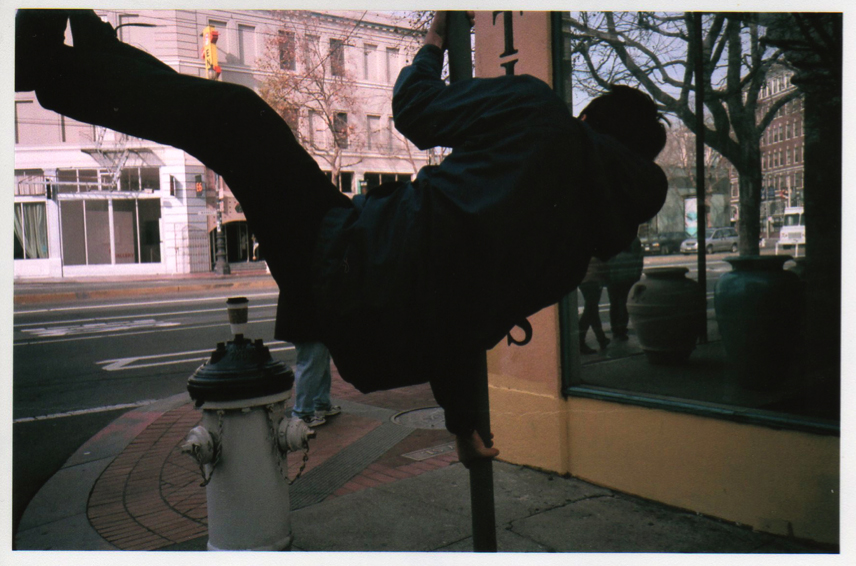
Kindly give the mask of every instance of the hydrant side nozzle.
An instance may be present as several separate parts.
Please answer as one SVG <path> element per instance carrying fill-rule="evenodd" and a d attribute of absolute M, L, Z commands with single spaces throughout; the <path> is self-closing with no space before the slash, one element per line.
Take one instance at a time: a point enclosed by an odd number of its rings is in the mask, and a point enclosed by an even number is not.
<path fill-rule="evenodd" d="M 280 422 L 277 428 L 278 445 L 281 452 L 285 453 L 289 451 L 293 452 L 307 448 L 309 440 L 315 437 L 315 431 L 309 428 L 301 419 L 293 418 L 283 418 Z"/>
<path fill-rule="evenodd" d="M 213 434 L 201 425 L 194 428 L 189 432 L 185 442 L 181 447 L 181 452 L 190 455 L 197 461 L 200 466 L 213 462 L 216 454 L 216 445 L 217 441 Z"/>

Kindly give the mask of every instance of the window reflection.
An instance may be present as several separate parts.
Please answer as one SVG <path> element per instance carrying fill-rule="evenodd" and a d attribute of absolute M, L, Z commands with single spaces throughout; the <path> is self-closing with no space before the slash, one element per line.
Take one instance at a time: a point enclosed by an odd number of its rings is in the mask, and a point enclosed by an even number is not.
<path fill-rule="evenodd" d="M 751 129 L 757 153 L 749 167 L 741 155 L 719 145 L 713 134 L 724 131 L 735 140 L 735 122 L 722 131 L 723 117 L 707 114 L 686 120 L 693 108 L 688 99 L 680 114 L 677 90 L 695 91 L 693 85 L 680 83 L 693 73 L 671 73 L 671 84 L 651 74 L 666 95 L 653 94 L 671 121 L 669 144 L 657 160 L 669 179 L 669 197 L 659 214 L 638 229 L 643 273 L 627 292 L 609 292 L 609 271 L 595 303 L 605 340 L 588 338 L 564 331 L 565 347 L 579 347 L 582 363 L 580 374 L 566 373 L 567 392 L 642 403 L 665 403 L 731 418 L 740 415 L 778 423 L 795 422 L 835 430 L 839 416 L 838 317 L 840 313 L 840 243 L 840 159 L 840 96 L 835 114 L 835 89 L 840 87 L 840 68 L 803 62 L 804 68 L 787 64 L 794 61 L 787 50 L 766 52 L 762 73 L 743 66 L 743 101 L 752 100 L 756 116 L 740 126 Z M 609 69 L 611 81 L 640 84 L 603 37 L 633 38 L 676 69 L 692 69 L 693 55 L 677 38 L 691 37 L 692 14 L 614 13 L 563 13 L 560 36 L 564 50 L 556 85 L 571 105 L 580 109 L 597 91 L 597 74 Z M 626 327 L 614 313 L 641 296 L 663 272 L 678 273 L 698 287 L 697 325 L 705 329 L 686 360 L 655 359 L 647 352 L 632 314 Z M 815 26 L 835 34 L 841 15 L 767 14 L 703 14 L 703 31 L 730 18 L 751 41 L 751 34 L 770 40 L 802 41 L 800 33 Z M 715 71 L 707 79 L 707 91 L 722 94 L 729 86 Z M 695 134 L 703 124 L 707 131 L 703 156 L 697 159 Z M 585 314 L 583 293 L 577 290 L 578 315 Z M 831 324 L 823 325 L 815 308 L 824 310 Z M 612 26 L 612 36 L 595 34 L 603 26 Z M 585 328 L 593 327 L 590 304 Z M 821 74 L 822 80 L 808 81 L 801 77 Z M 663 319 L 681 318 L 666 309 Z M 723 58 L 719 70 L 724 74 L 729 63 Z M 736 345 L 739 341 L 750 346 L 747 353 Z M 758 295 L 749 291 L 770 284 Z M 630 55 L 645 57 L 642 49 Z M 703 203 L 697 189 L 703 185 Z"/>

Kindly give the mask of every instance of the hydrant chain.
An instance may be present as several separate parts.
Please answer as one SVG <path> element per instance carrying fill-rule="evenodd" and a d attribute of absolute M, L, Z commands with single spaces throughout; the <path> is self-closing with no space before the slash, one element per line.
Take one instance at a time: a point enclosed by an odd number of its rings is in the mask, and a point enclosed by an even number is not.
<path fill-rule="evenodd" d="M 284 362 L 273 359 L 262 339 L 245 339 L 248 306 L 246 297 L 234 297 L 226 302 L 234 340 L 219 344 L 210 357 L 188 380 L 188 393 L 202 411 L 202 422 L 190 432 L 181 450 L 196 459 L 201 471 L 207 499 L 209 550 L 289 550 L 293 539 L 291 530 L 287 450 L 296 451 L 305 445 L 298 442 L 280 445 L 278 427 L 284 415 L 294 381 L 294 374 Z"/>
<path fill-rule="evenodd" d="M 267 411 L 272 448 L 276 455 L 280 473 L 283 478 L 291 485 L 299 478 L 305 469 L 309 456 L 309 447 L 308 440 L 309 436 L 315 436 L 310 434 L 305 435 L 301 444 L 303 451 L 303 457 L 301 465 L 296 476 L 292 479 L 288 478 L 287 460 L 283 464 L 283 453 L 287 453 L 290 447 L 293 450 L 287 441 L 283 443 L 280 436 L 282 434 L 279 429 L 282 423 L 286 422 L 284 417 L 280 418 L 278 426 L 276 419 L 274 412 L 278 405 L 270 404 L 265 407 Z"/>
<path fill-rule="evenodd" d="M 222 410 L 217 410 L 218 420 L 218 429 L 217 433 L 214 437 L 214 458 L 208 474 L 206 475 L 204 467 L 201 463 L 200 467 L 203 477 L 203 482 L 199 485 L 203 487 L 207 486 L 213 476 L 214 471 L 220 459 L 222 453 L 223 431 L 223 417 L 226 411 Z"/>

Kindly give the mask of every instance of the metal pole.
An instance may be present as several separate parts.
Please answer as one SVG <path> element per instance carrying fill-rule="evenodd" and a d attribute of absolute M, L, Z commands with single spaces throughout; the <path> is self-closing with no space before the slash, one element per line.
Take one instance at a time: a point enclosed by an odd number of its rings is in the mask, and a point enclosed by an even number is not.
<path fill-rule="evenodd" d="M 693 16 L 694 54 L 694 68 L 696 127 L 696 172 L 697 188 L 696 193 L 697 205 L 698 278 L 705 307 L 702 314 L 700 343 L 707 343 L 708 339 L 707 318 L 707 292 L 705 234 L 706 234 L 707 212 L 705 202 L 705 186 L 704 141 L 705 137 L 704 114 L 704 69 L 703 52 L 702 14 L 696 11 Z"/>
<path fill-rule="evenodd" d="M 473 549 L 477 552 L 497 552 L 497 547 L 492 466 L 492 459 L 478 459 L 470 465 L 470 484 L 473 537 Z M 473 78 L 472 53 L 469 29 L 466 13 L 462 11 L 448 11 L 447 16 L 447 36 L 449 59 L 450 81 L 454 82 Z M 477 420 L 476 429 L 488 447 L 492 444 L 491 440 L 487 364 L 486 354 L 480 354 L 478 362 L 472 369 L 475 373 L 477 392 L 476 402 Z"/>

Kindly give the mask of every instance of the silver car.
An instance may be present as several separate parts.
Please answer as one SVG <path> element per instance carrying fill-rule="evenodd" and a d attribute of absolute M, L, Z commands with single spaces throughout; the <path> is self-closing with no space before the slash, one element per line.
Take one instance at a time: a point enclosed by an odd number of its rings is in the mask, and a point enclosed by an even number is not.
<path fill-rule="evenodd" d="M 730 251 L 735 254 L 738 250 L 738 234 L 735 228 L 725 227 L 723 228 L 707 228 L 705 235 L 705 249 L 708 254 Z M 684 240 L 681 244 L 680 249 L 681 253 L 687 254 L 692 253 L 697 253 L 698 249 L 698 242 L 696 238 Z"/>

